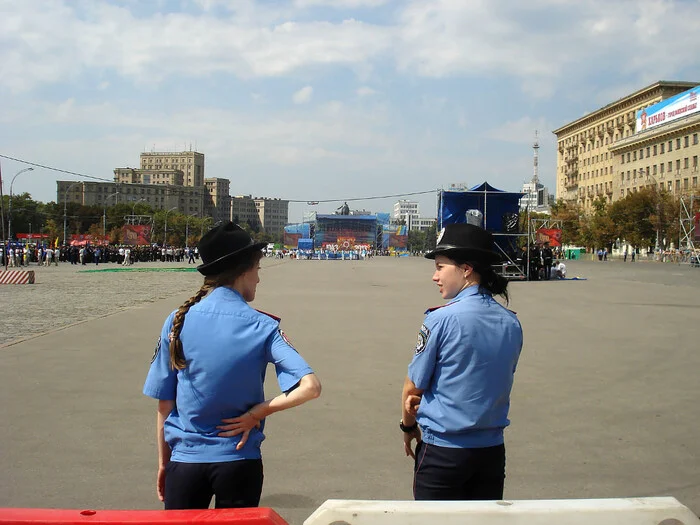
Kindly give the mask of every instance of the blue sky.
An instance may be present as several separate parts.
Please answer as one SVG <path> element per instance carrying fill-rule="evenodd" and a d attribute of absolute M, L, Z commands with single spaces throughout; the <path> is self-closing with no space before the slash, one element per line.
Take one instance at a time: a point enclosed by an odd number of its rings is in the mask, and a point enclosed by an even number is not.
<path fill-rule="evenodd" d="M 540 130 L 540 177 L 553 191 L 556 160 L 552 129 L 657 80 L 700 80 L 696 23 L 700 18 L 699 1 L 629 0 L 529 0 L 286 0 L 255 1 L 185 0 L 0 0 L 0 154 L 109 179 L 115 167 L 136 166 L 141 151 L 195 149 L 206 154 L 205 176 L 230 178 L 232 193 L 305 200 L 338 199 L 431 190 L 459 181 L 474 185 L 486 180 L 498 187 L 515 191 L 532 176 L 532 142 L 535 129 Z M 17 178 L 12 191 L 28 193 L 42 201 L 56 200 L 56 179 L 76 179 L 38 168 Z M 25 165 L 1 158 L 5 194 L 13 175 Z M 391 200 L 358 202 L 352 207 L 389 212 Z M 424 216 L 435 215 L 435 196 L 430 194 L 417 198 Z M 291 207 L 290 219 L 301 218 L 302 205 Z M 318 211 L 330 211 L 340 204 L 327 204 Z"/>

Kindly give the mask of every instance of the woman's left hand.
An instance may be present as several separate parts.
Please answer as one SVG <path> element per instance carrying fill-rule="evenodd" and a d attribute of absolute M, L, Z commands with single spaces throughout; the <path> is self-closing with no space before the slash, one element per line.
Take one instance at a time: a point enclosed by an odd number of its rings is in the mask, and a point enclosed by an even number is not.
<path fill-rule="evenodd" d="M 248 439 L 251 429 L 260 427 L 260 420 L 254 417 L 252 413 L 249 411 L 241 416 L 234 418 L 222 419 L 223 424 L 216 427 L 220 431 L 218 435 L 222 437 L 232 437 L 243 434 L 236 448 L 238 451 L 244 446 Z"/>

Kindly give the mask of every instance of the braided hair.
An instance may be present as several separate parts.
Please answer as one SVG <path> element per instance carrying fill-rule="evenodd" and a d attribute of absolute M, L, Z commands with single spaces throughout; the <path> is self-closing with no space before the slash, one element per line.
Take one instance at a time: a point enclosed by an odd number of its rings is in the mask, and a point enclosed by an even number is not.
<path fill-rule="evenodd" d="M 232 286 L 236 279 L 258 264 L 263 255 L 261 251 L 256 250 L 240 256 L 231 267 L 220 273 L 212 276 L 206 276 L 203 284 L 197 293 L 179 307 L 174 317 L 169 337 L 170 364 L 173 370 L 183 370 L 186 366 L 186 361 L 180 335 L 186 315 L 190 308 L 199 302 L 214 289 L 223 286 Z"/>

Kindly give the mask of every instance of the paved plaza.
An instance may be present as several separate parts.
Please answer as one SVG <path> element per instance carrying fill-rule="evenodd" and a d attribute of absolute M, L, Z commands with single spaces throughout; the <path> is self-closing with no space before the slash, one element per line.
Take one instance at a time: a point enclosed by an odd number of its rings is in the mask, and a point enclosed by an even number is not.
<path fill-rule="evenodd" d="M 513 283 L 511 308 L 519 313 L 526 337 L 512 397 L 511 426 L 506 432 L 507 464 L 506 499 L 623 497 L 672 495 L 700 514 L 699 378 L 700 374 L 700 269 L 668 264 L 571 261 L 568 274 L 586 277 L 585 281 Z M 202 278 L 196 273 L 82 273 L 83 267 L 64 265 L 57 268 L 38 268 L 36 285 L 0 286 L 0 400 L 0 506 L 28 507 L 156 509 L 155 402 L 140 393 L 163 319 L 198 289 Z M 292 523 L 299 524 L 326 499 L 411 499 L 412 462 L 404 456 L 399 428 L 401 388 L 425 308 L 442 302 L 431 280 L 432 262 L 418 258 L 378 258 L 367 261 L 265 261 L 255 307 L 277 314 L 293 343 L 317 372 L 323 384 L 323 397 L 302 407 L 269 417 L 263 451 L 266 476 L 262 504 L 273 508 Z M 273 373 L 268 391 L 277 391 Z M 167 266 L 152 263 L 138 268 Z"/>

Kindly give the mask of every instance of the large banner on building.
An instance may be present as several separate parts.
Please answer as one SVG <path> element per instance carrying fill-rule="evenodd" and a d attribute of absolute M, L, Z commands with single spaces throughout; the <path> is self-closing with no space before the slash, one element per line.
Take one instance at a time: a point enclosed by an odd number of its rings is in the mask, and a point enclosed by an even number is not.
<path fill-rule="evenodd" d="M 561 247 L 562 230 L 554 228 L 541 228 L 536 231 L 536 242 L 544 244 L 545 243 L 549 243 L 551 247 Z"/>
<path fill-rule="evenodd" d="M 122 229 L 122 244 L 135 246 L 136 245 L 150 245 L 151 225 L 124 225 Z"/>
<path fill-rule="evenodd" d="M 682 93 L 636 112 L 636 133 L 649 129 L 698 112 L 697 96 L 700 89 L 700 85 Z"/>

